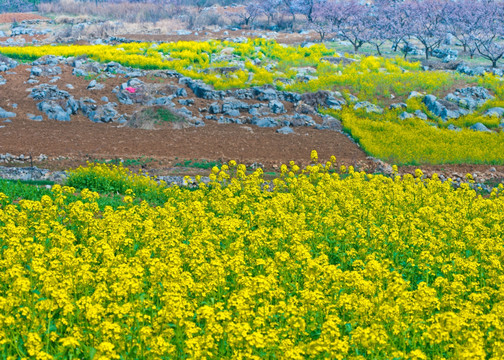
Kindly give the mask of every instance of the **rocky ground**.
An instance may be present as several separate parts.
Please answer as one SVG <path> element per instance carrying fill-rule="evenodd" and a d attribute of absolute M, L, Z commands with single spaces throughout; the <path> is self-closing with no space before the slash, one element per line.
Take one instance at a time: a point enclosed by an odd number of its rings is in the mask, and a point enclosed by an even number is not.
<path fill-rule="evenodd" d="M 312 94 L 298 94 L 279 91 L 267 86 L 231 91 L 217 91 L 200 82 L 184 77 L 173 71 L 144 71 L 124 67 L 116 63 L 98 64 L 83 58 L 63 58 L 48 56 L 24 65 L 0 56 L 0 163 L 11 166 L 37 166 L 53 170 L 60 170 L 97 160 L 121 160 L 149 159 L 132 163 L 145 168 L 158 175 L 204 173 L 209 170 L 192 167 L 188 160 L 204 160 L 217 163 L 233 159 L 252 167 L 261 166 L 273 172 L 283 163 L 293 160 L 300 164 L 308 164 L 310 150 L 316 149 L 321 160 L 335 155 L 340 163 L 368 171 L 391 172 L 390 165 L 367 156 L 342 130 L 341 123 L 332 117 L 319 115 L 315 109 L 319 107 L 339 108 L 346 103 L 339 92 L 322 91 Z M 418 94 L 431 112 L 444 119 L 454 118 L 478 107 L 493 96 L 482 88 L 455 89 L 441 100 L 431 95 Z M 422 166 L 426 174 L 436 172 L 461 180 L 470 172 L 482 183 L 504 179 L 504 166 L 447 165 L 447 166 Z M 0 33 L 0 42 L 18 43 L 46 41 L 51 32 L 43 30 L 45 20 L 34 17 L 22 23 L 13 36 Z M 187 41 L 198 34 L 185 32 L 172 35 L 173 39 L 158 35 L 123 35 L 128 38 L 109 38 L 99 42 L 150 40 L 169 41 L 184 36 Z M 352 98 L 354 109 L 362 108 L 369 112 L 382 112 L 382 107 Z M 244 32 L 221 31 L 221 36 L 239 38 Z M 401 117 L 424 117 L 424 113 L 403 113 Z M 504 108 L 490 109 L 500 116 L 504 115 Z M 490 131 L 476 123 L 474 131 Z M 412 172 L 415 168 L 403 167 L 400 172 Z M 202 37 L 216 35 L 203 32 Z M 472 71 L 466 67 L 458 71 Z M 290 41 L 300 41 L 292 36 Z M 405 104 L 395 103 L 399 108 Z"/>

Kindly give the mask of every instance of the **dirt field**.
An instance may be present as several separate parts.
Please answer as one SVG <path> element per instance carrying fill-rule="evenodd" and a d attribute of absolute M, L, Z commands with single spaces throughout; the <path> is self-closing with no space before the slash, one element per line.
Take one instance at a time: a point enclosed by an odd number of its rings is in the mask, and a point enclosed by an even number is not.
<path fill-rule="evenodd" d="M 98 124 L 92 122 L 82 114 L 73 115 L 70 122 L 48 120 L 44 114 L 44 120 L 40 122 L 29 120 L 26 114 L 43 115 L 36 107 L 36 101 L 28 97 L 30 85 L 24 83 L 29 77 L 29 65 L 20 65 L 14 69 L 15 74 L 3 74 L 8 84 L 0 88 L 5 95 L 0 98 L 0 107 L 16 112 L 17 116 L 0 128 L 0 153 L 20 154 L 36 156 L 43 154 L 57 160 L 51 167 L 83 164 L 86 160 L 124 158 L 122 159 L 152 158 L 156 160 L 149 166 L 168 167 L 183 159 L 229 160 L 234 159 L 246 164 L 260 163 L 270 169 L 292 160 L 304 164 L 308 163 L 311 149 L 316 149 L 322 159 L 327 159 L 334 154 L 342 164 L 353 165 L 363 169 L 372 167 L 372 163 L 363 151 L 342 134 L 332 131 L 307 128 L 296 128 L 295 134 L 284 135 L 276 133 L 274 128 L 262 128 L 252 125 L 220 124 L 214 121 L 206 120 L 206 126 L 176 130 L 168 127 L 162 127 L 157 130 L 143 130 L 121 127 L 116 124 Z M 104 89 L 93 91 L 86 90 L 89 80 L 71 75 L 71 68 L 62 66 L 63 72 L 56 84 L 62 89 L 66 90 L 77 99 L 92 95 L 96 99 L 106 96 L 112 101 L 117 101 L 111 92 L 114 87 L 125 81 L 122 77 L 106 80 Z M 118 103 L 119 112 L 131 112 L 132 105 L 125 105 Z M 69 90 L 64 87 L 69 82 L 75 89 Z M 205 106 L 201 100 L 195 106 Z M 12 104 L 17 104 L 17 108 L 13 109 Z"/>
<path fill-rule="evenodd" d="M 48 18 L 37 14 L 27 13 L 2 13 L 4 14 L 0 14 L 0 24 L 3 23 L 10 23 L 15 22 L 13 21 L 19 22 L 27 20 L 48 20 Z"/>

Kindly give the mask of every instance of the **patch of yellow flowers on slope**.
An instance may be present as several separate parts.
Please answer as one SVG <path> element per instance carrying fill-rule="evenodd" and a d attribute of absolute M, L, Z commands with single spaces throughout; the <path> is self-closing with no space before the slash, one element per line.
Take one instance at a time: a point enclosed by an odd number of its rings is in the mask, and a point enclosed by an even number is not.
<path fill-rule="evenodd" d="M 122 207 L 98 209 L 98 194 L 84 189 L 79 200 L 69 201 L 66 197 L 76 191 L 71 187 L 53 186 L 52 196 L 43 196 L 40 201 L 23 200 L 14 205 L 0 193 L 0 348 L 3 358 L 68 359 L 72 358 L 115 359 L 427 359 L 502 359 L 504 355 L 504 273 L 503 265 L 504 201 L 501 185 L 487 199 L 477 195 L 467 184 L 457 189 L 435 177 L 423 180 L 422 173 L 389 178 L 341 168 L 336 171 L 334 158 L 323 165 L 317 161 L 303 171 L 295 164 L 281 166 L 282 173 L 266 190 L 261 169 L 247 176 L 244 167 L 234 162 L 212 170 L 212 182 L 192 191 L 174 186 L 164 190 L 168 200 L 163 206 L 154 207 L 145 202 L 135 204 L 126 199 Z"/>

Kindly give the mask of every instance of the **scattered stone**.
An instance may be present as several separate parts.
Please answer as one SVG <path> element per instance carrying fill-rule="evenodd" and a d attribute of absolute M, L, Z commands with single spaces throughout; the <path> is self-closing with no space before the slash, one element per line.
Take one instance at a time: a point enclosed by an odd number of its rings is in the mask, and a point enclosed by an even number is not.
<path fill-rule="evenodd" d="M 427 113 L 426 115 L 423 111 L 419 110 L 416 110 L 414 113 L 414 115 L 418 118 L 422 120 L 427 120 L 428 118 Z"/>
<path fill-rule="evenodd" d="M 98 106 L 97 105 L 96 110 L 88 112 L 88 117 L 91 121 L 96 122 L 108 123 L 115 120 L 120 116 L 115 108 L 117 104 L 108 102 L 110 103 Z"/>
<path fill-rule="evenodd" d="M 30 71 L 30 74 L 33 76 L 41 76 L 42 74 L 42 69 L 38 67 L 32 67 Z"/>
<path fill-rule="evenodd" d="M 282 102 L 281 102 L 277 100 L 271 100 L 268 105 L 270 109 L 273 114 L 281 114 L 286 112 L 285 108 Z"/>
<path fill-rule="evenodd" d="M 27 115 L 28 119 L 32 120 L 33 121 L 43 121 L 43 117 L 40 115 L 37 116 L 37 115 L 32 114 L 28 113 Z"/>
<path fill-rule="evenodd" d="M 342 124 L 340 120 L 328 115 L 324 115 L 326 116 L 323 116 L 323 121 L 321 125 L 319 124 L 315 126 L 317 129 L 322 130 L 327 130 L 342 131 L 343 128 Z"/>
<path fill-rule="evenodd" d="M 447 128 L 448 130 L 457 131 L 461 131 L 462 129 L 452 124 L 449 124 Z"/>
<path fill-rule="evenodd" d="M 384 110 L 380 107 L 367 101 L 361 101 L 363 102 L 358 102 L 353 106 L 354 110 L 363 109 L 368 113 L 373 113 L 382 114 Z"/>
<path fill-rule="evenodd" d="M 357 60 L 345 57 L 322 57 L 321 60 L 331 62 L 329 63 L 336 64 L 341 64 L 345 66 L 355 63 Z"/>
<path fill-rule="evenodd" d="M 407 104 L 405 103 L 394 103 L 389 106 L 389 109 L 394 110 L 403 109 L 407 109 Z"/>
<path fill-rule="evenodd" d="M 404 120 L 416 117 L 412 114 L 407 112 L 403 112 L 399 115 L 399 119 L 402 120 Z"/>
<path fill-rule="evenodd" d="M 485 125 L 479 122 L 469 127 L 469 129 L 482 132 L 491 132 Z"/>
<path fill-rule="evenodd" d="M 178 90 L 176 92 L 176 96 L 179 97 L 186 97 L 188 96 L 187 92 L 185 88 L 178 88 Z"/>
<path fill-rule="evenodd" d="M 259 127 L 277 127 L 278 125 L 278 121 L 273 118 L 269 117 L 259 118 L 253 117 L 250 122 L 252 122 L 250 123 Z"/>
<path fill-rule="evenodd" d="M 181 99 L 177 101 L 182 105 L 186 106 L 190 106 L 194 104 L 194 100 L 192 99 Z"/>
<path fill-rule="evenodd" d="M 63 90 L 58 89 L 57 85 L 41 84 L 39 86 L 32 88 L 29 96 L 36 100 L 58 100 L 67 99 L 71 97 L 69 93 Z"/>
<path fill-rule="evenodd" d="M 37 108 L 48 116 L 48 118 L 52 120 L 65 121 L 70 121 L 70 116 L 56 101 L 52 100 L 44 101 L 37 104 Z"/>
<path fill-rule="evenodd" d="M 455 105 L 445 100 L 438 101 L 435 95 L 426 95 L 423 100 L 423 102 L 427 107 L 429 111 L 435 115 L 440 117 L 444 122 L 448 119 L 455 119 L 459 117 L 463 114 Z M 451 109 L 448 109 L 447 106 L 452 107 Z"/>
<path fill-rule="evenodd" d="M 208 110 L 210 114 L 217 114 L 221 112 L 221 106 L 217 103 L 215 102 L 210 105 Z"/>
<path fill-rule="evenodd" d="M 0 118 L 9 118 L 16 117 L 16 114 L 13 112 L 11 112 L 7 111 L 0 107 Z"/>
<path fill-rule="evenodd" d="M 108 97 L 104 96 L 99 99 L 104 102 L 109 102 L 109 101 Z"/>
<path fill-rule="evenodd" d="M 276 130 L 277 133 L 284 134 L 290 134 L 294 133 L 294 131 L 291 127 L 287 126 L 285 126 L 281 128 Z"/>
<path fill-rule="evenodd" d="M 502 117 L 504 114 L 504 108 L 500 107 L 495 107 L 487 110 L 484 115 L 487 116 L 495 116 Z"/>

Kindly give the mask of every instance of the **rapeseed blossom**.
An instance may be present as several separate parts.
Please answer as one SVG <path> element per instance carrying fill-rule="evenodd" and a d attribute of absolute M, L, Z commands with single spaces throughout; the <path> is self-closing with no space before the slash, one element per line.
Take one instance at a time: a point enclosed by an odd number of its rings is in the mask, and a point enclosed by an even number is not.
<path fill-rule="evenodd" d="M 281 167 L 282 172 L 266 192 L 261 170 L 247 175 L 245 167 L 234 162 L 212 170 L 213 181 L 192 191 L 175 186 L 163 189 L 166 202 L 161 206 L 135 201 L 135 191 L 128 187 L 122 206 L 99 208 L 99 193 L 83 189 L 77 199 L 71 198 L 77 189 L 67 186 L 54 186 L 51 194 L 38 201 L 21 200 L 16 205 L 0 194 L 0 250 L 0 348 L 4 358 L 191 359 L 307 359 L 501 359 L 504 354 L 503 239 L 504 209 L 503 186 L 497 187 L 487 199 L 480 196 L 468 185 L 455 189 L 435 176 L 426 179 L 422 174 L 388 177 L 360 172 L 350 167 L 337 171 L 334 158 L 323 164 L 315 162 L 302 171 L 294 162 Z M 120 179 L 126 172 L 123 168 L 99 166 L 98 170 L 108 179 Z M 90 174 L 92 170 L 81 169 L 76 172 Z M 129 176 L 131 186 L 135 186 L 135 177 Z"/>

